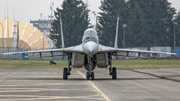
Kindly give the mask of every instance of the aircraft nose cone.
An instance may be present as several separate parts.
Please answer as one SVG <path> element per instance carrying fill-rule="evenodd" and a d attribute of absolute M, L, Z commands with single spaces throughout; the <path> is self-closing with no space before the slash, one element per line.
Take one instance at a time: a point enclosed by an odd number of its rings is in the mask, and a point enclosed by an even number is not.
<path fill-rule="evenodd" d="M 97 53 L 98 49 L 98 44 L 94 42 L 87 42 L 86 45 L 85 43 L 83 48 L 85 53 L 89 55 L 90 56 L 91 56 Z"/>
<path fill-rule="evenodd" d="M 89 51 L 91 53 L 94 51 L 90 48 Z"/>

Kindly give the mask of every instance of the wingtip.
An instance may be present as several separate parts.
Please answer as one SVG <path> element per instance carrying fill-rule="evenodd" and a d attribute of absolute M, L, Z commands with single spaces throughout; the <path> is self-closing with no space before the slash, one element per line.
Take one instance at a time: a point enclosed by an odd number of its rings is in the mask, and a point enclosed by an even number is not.
<path fill-rule="evenodd" d="M 11 55 L 8 53 L 3 53 L 3 55 Z"/>
<path fill-rule="evenodd" d="M 177 53 L 166 53 L 169 55 L 177 55 Z"/>

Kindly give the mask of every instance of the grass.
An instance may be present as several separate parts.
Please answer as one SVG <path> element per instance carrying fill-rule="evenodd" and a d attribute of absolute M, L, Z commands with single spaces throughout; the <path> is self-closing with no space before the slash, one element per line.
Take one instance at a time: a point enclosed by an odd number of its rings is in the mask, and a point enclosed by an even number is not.
<path fill-rule="evenodd" d="M 180 61 L 170 60 L 127 60 L 125 61 L 113 61 L 112 64 L 113 67 L 117 67 L 119 69 L 152 69 L 167 68 L 180 68 Z"/>
<path fill-rule="evenodd" d="M 117 67 L 117 69 L 150 69 L 167 68 L 180 68 L 180 61 L 166 60 L 124 60 L 122 61 L 113 61 L 112 64 L 113 67 Z M 61 61 L 63 60 L 58 61 L 54 61 L 58 64 L 56 65 L 49 65 L 49 60 L 0 60 L 0 69 L 63 69 L 61 68 L 67 67 L 68 63 L 67 61 Z"/>
<path fill-rule="evenodd" d="M 58 64 L 56 65 L 50 65 L 50 64 L 49 60 L 0 60 L 0 69 L 50 69 L 48 68 L 56 69 L 60 69 L 66 67 L 67 67 L 67 61 L 54 61 Z"/>

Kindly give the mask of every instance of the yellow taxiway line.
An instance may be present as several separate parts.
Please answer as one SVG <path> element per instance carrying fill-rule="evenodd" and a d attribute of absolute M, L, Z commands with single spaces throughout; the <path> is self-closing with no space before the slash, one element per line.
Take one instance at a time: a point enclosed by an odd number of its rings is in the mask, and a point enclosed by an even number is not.
<path fill-rule="evenodd" d="M 88 80 L 87 81 L 99 94 L 107 101 L 112 101 L 101 91 L 92 83 Z M 79 74 L 83 76 L 83 78 L 87 79 L 86 78 L 80 71 L 77 71 Z"/>

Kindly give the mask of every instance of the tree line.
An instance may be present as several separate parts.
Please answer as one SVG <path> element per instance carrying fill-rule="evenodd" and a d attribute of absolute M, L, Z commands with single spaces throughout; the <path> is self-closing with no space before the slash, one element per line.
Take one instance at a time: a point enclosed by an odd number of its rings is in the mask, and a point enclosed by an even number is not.
<path fill-rule="evenodd" d="M 169 46 L 173 48 L 174 42 L 174 32 L 175 30 L 176 42 L 176 46 L 180 46 L 180 12 L 176 13 L 176 9 L 172 7 L 170 3 L 166 0 L 109 0 L 102 0 L 101 3 L 99 15 L 97 19 L 99 23 L 97 26 L 97 30 L 101 44 L 110 46 L 114 46 L 114 42 L 116 30 L 116 25 L 118 14 L 120 19 L 119 21 L 118 42 L 118 47 L 121 48 L 123 47 L 123 34 L 125 30 L 125 47 L 141 47 L 164 46 Z M 89 19 L 88 15 L 89 11 L 86 4 L 81 0 L 64 0 L 61 8 L 57 8 L 55 12 L 55 18 L 52 22 L 52 28 L 50 36 L 51 39 L 56 41 L 56 48 L 61 46 L 60 28 L 59 17 L 60 12 L 62 16 L 63 30 L 64 32 L 65 46 L 71 46 L 76 45 L 81 43 L 82 36 L 85 29 L 93 26 L 90 26 Z M 127 27 L 123 28 L 123 24 L 127 24 Z"/>

